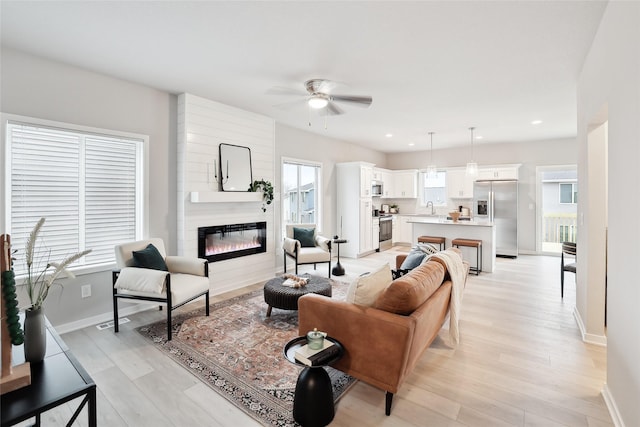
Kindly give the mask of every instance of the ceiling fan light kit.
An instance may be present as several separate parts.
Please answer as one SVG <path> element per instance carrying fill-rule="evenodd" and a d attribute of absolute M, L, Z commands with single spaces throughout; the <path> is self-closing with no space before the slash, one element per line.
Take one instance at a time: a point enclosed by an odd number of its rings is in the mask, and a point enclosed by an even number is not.
<path fill-rule="evenodd" d="M 321 94 L 315 94 L 310 97 L 308 101 L 308 105 L 312 108 L 316 109 L 320 109 L 325 107 L 328 105 L 329 101 L 326 96 L 324 96 Z"/>

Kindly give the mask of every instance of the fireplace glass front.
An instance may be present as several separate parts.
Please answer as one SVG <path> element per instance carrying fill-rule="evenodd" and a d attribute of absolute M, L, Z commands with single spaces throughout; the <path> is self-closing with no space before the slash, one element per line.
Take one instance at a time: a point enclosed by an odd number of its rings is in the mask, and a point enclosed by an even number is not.
<path fill-rule="evenodd" d="M 198 228 L 198 257 L 206 259 L 210 262 L 225 260 L 249 255 L 253 254 L 266 252 L 266 222 L 252 222 L 254 223 L 231 224 L 216 226 L 202 227 Z"/>

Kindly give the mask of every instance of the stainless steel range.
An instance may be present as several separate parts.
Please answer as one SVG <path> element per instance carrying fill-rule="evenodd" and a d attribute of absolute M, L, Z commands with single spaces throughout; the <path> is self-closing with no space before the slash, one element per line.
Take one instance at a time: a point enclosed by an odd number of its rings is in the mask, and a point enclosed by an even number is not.
<path fill-rule="evenodd" d="M 380 226 L 379 245 L 380 251 L 386 250 L 392 247 L 392 215 L 381 215 L 379 218 L 380 222 Z"/>

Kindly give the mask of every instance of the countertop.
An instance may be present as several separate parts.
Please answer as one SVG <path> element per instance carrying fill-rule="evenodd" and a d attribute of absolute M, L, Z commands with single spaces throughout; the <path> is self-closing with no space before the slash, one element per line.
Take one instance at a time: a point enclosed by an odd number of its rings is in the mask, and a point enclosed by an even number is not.
<path fill-rule="evenodd" d="M 446 220 L 444 216 L 437 216 L 414 214 L 403 215 L 412 217 L 406 222 L 413 223 L 433 224 L 454 225 L 471 226 L 492 227 L 494 224 L 491 222 L 484 220 L 478 221 L 474 220 L 453 222 L 452 220 Z"/>

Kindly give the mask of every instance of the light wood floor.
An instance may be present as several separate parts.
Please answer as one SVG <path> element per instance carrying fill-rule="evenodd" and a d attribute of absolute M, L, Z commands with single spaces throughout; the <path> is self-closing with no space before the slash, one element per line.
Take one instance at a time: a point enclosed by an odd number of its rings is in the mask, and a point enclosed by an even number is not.
<path fill-rule="evenodd" d="M 332 426 L 546 426 L 583 426 L 596 427 L 613 425 L 600 393 L 606 380 L 606 348 L 583 344 L 572 314 L 575 298 L 573 276 L 569 274 L 564 301 L 559 296 L 559 258 L 537 256 L 521 256 L 514 260 L 498 258 L 495 273 L 469 277 L 463 301 L 460 327 L 461 341 L 457 348 L 448 347 L 448 331 L 444 328 L 394 398 L 391 416 L 384 416 L 384 392 L 360 382 L 339 401 Z M 171 360 L 164 356 L 135 332 L 134 327 L 164 318 L 164 313 L 151 310 L 128 317 L 132 321 L 122 326 L 117 336 L 111 329 L 102 331 L 92 327 L 66 334 L 62 337 L 98 385 L 98 413 L 100 426 L 255 426 L 259 425 Z M 388 261 L 393 265 L 395 255 L 406 248 L 394 248 L 359 260 L 341 259 L 348 274 L 341 279 L 347 281 Z M 72 412 L 71 405 L 49 412 L 43 419 L 43 425 L 64 425 Z M 82 413 L 78 425 L 86 425 L 86 412 Z M 304 267 L 300 272 L 309 271 L 313 267 Z"/>

